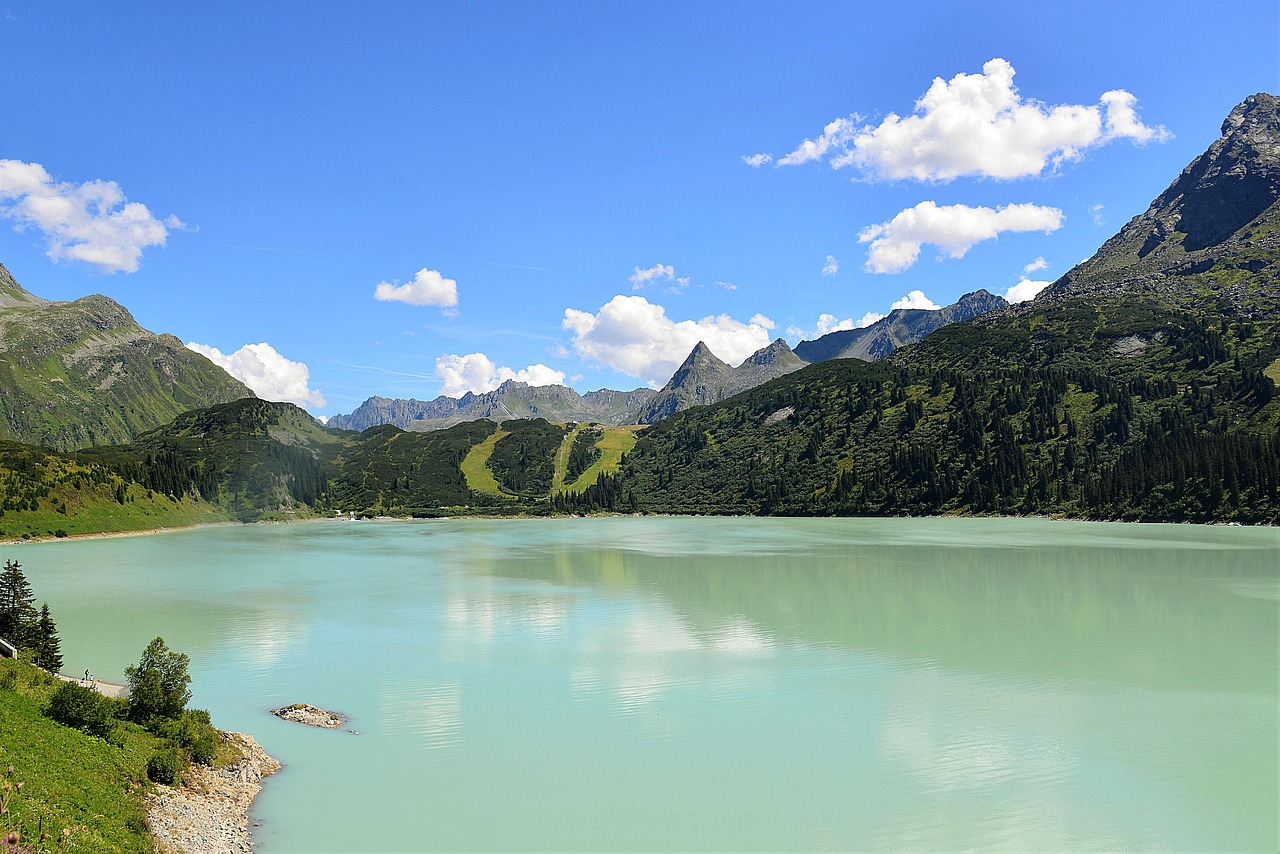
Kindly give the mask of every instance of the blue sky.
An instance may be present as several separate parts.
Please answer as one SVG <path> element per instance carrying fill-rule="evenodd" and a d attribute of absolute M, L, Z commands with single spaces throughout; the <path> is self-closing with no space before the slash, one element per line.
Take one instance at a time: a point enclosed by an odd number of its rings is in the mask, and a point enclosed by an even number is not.
<path fill-rule="evenodd" d="M 1277 91 L 1278 4 L 1153 2 L 919 3 L 74 3 L 0 1 L 0 259 L 27 289 L 52 300 L 103 292 L 129 307 L 142 324 L 218 355 L 263 395 L 302 403 L 319 416 L 350 411 L 370 395 L 422 398 L 488 387 L 509 376 L 588 389 L 661 384 L 699 337 L 731 363 L 775 337 L 797 340 L 888 312 L 893 304 L 944 305 L 979 287 L 1000 293 L 1059 277 L 1136 214 L 1215 138 L 1229 109 L 1254 91 Z"/>

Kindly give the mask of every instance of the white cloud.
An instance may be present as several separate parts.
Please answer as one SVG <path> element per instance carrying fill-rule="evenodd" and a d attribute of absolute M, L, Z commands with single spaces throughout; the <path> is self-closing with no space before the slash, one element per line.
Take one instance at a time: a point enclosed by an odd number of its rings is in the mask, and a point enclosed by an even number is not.
<path fill-rule="evenodd" d="M 562 326 L 573 334 L 572 346 L 581 357 L 631 376 L 643 379 L 656 387 L 665 382 L 698 342 L 702 341 L 721 359 L 735 365 L 769 343 L 772 320 L 767 327 L 761 323 L 769 319 L 758 315 L 745 324 L 727 315 L 710 316 L 697 320 L 674 321 L 667 317 L 664 306 L 650 303 L 644 297 L 617 295 L 594 314 L 572 308 L 566 309 Z"/>
<path fill-rule="evenodd" d="M 1030 273 L 1045 269 L 1049 266 L 1047 261 L 1042 257 L 1038 257 L 1026 265 L 1025 265 L 1022 272 L 1024 276 L 1029 275 Z"/>
<path fill-rule="evenodd" d="M 776 323 L 763 314 L 758 313 L 750 317 L 749 324 L 759 326 L 765 329 L 771 330 L 776 327 Z"/>
<path fill-rule="evenodd" d="M 745 155 L 741 156 L 741 160 L 748 165 L 757 168 L 766 164 L 770 163 L 773 159 L 772 155 L 765 153 L 751 155 Z"/>
<path fill-rule="evenodd" d="M 839 319 L 836 315 L 825 313 L 820 314 L 814 330 L 806 330 L 796 326 L 788 326 L 786 331 L 789 336 L 810 340 L 815 339 L 836 331 L 864 328 L 883 318 L 885 315 L 869 311 L 856 321 L 852 318 Z"/>
<path fill-rule="evenodd" d="M 731 291 L 735 291 L 738 289 L 738 285 L 730 282 L 722 281 L 717 281 L 716 284 L 726 290 Z"/>
<path fill-rule="evenodd" d="M 1007 179 L 1036 175 L 1063 162 L 1079 159 L 1088 148 L 1120 138 L 1141 143 L 1166 140 L 1171 136 L 1165 128 L 1144 126 L 1135 112 L 1136 97 L 1122 89 L 1104 92 L 1098 104 L 1049 106 L 1033 100 L 1024 100 L 1012 82 L 1016 71 L 1007 60 L 995 58 L 985 63 L 980 74 L 958 74 L 948 81 L 938 77 L 916 103 L 913 113 L 905 118 L 890 112 L 879 125 L 857 125 L 857 115 L 830 122 L 817 140 L 805 140 L 796 150 L 777 161 L 777 165 L 794 165 L 828 157 L 831 167 L 856 166 L 875 178 L 946 182 L 961 176 L 980 176 Z"/>
<path fill-rule="evenodd" d="M 674 267 L 670 265 L 664 265 L 660 263 L 650 268 L 642 269 L 637 266 L 628 279 L 632 284 L 634 290 L 638 290 L 652 281 L 675 281 L 675 274 Z"/>
<path fill-rule="evenodd" d="M 566 374 L 540 363 L 528 366 L 517 371 L 505 366 L 498 366 L 484 354 L 478 352 L 465 355 L 446 354 L 436 359 L 436 371 L 443 381 L 441 394 L 457 398 L 468 392 L 481 393 L 495 390 L 505 381 L 513 380 L 533 386 L 563 385 Z"/>
<path fill-rule="evenodd" d="M 1102 226 L 1106 224 L 1105 207 L 1103 204 L 1095 204 L 1088 209 L 1095 226 Z"/>
<path fill-rule="evenodd" d="M 839 269 L 840 261 L 831 255 L 826 255 L 826 262 L 820 273 L 824 276 L 835 276 Z"/>
<path fill-rule="evenodd" d="M 1023 276 L 1018 283 L 1010 287 L 1003 295 L 1004 299 L 1010 303 L 1018 303 L 1031 300 L 1043 290 L 1050 285 L 1051 281 L 1040 281 L 1030 280 Z"/>
<path fill-rule="evenodd" d="M 1055 231 L 1062 225 L 1063 213 L 1056 208 L 1025 204 L 1006 205 L 995 209 L 962 205 L 940 206 L 930 200 L 900 212 L 889 222 L 866 227 L 858 235 L 859 242 L 870 243 L 866 267 L 868 271 L 878 273 L 898 273 L 911 267 L 917 260 L 921 246 L 926 243 L 933 244 L 951 258 L 962 258 L 972 246 L 1005 232 Z"/>
<path fill-rule="evenodd" d="M 797 165 L 822 158 L 834 147 L 844 149 L 856 131 L 856 123 L 860 118 L 856 114 L 846 118 L 839 118 L 827 124 L 821 136 L 817 140 L 806 139 L 793 151 L 777 161 L 778 165 Z"/>
<path fill-rule="evenodd" d="M 892 303 L 891 309 L 906 309 L 939 310 L 941 307 L 928 298 L 922 291 L 917 289 L 911 291 L 906 295 Z"/>
<path fill-rule="evenodd" d="M 1105 109 L 1105 126 L 1104 141 L 1122 138 L 1131 139 L 1139 143 L 1154 142 L 1164 142 L 1173 135 L 1163 126 L 1151 127 L 1144 125 L 1137 116 L 1135 107 L 1137 100 L 1135 96 L 1123 90 L 1113 90 L 1105 93 L 1100 97 Z"/>
<path fill-rule="evenodd" d="M 48 244 L 47 256 L 56 262 L 64 258 L 91 264 L 106 273 L 137 271 L 142 253 L 147 247 L 165 245 L 169 229 L 182 230 L 188 227 L 173 215 L 161 222 L 140 202 L 128 202 L 117 182 L 96 180 L 78 184 L 55 181 L 42 165 L 14 160 L 0 160 L 0 216 L 16 221 L 15 230 L 22 231 L 32 226 L 42 233 Z"/>
<path fill-rule="evenodd" d="M 187 348 L 203 355 L 249 387 L 258 397 L 266 400 L 289 402 L 304 407 L 325 407 L 327 403 L 321 392 L 309 388 L 309 370 L 306 364 L 288 359 L 279 353 L 269 343 L 248 344 L 233 353 L 225 354 L 214 347 L 188 341 Z"/>
<path fill-rule="evenodd" d="M 437 271 L 424 268 L 419 270 L 412 281 L 404 284 L 381 282 L 375 288 L 374 296 L 376 300 L 401 302 L 413 305 L 448 307 L 458 305 L 457 280 L 446 278 Z"/>

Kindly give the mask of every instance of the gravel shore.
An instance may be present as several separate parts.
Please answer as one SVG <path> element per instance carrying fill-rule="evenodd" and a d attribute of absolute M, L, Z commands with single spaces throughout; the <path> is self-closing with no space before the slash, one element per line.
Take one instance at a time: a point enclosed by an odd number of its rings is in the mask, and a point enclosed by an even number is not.
<path fill-rule="evenodd" d="M 238 746 L 244 757 L 239 763 L 220 770 L 194 764 L 185 775 L 182 785 L 175 787 L 157 785 L 148 797 L 148 818 L 153 835 L 162 854 L 220 854 L 252 851 L 252 840 L 248 825 L 248 810 L 261 788 L 261 779 L 282 767 L 252 737 L 241 733 L 223 734 Z"/>

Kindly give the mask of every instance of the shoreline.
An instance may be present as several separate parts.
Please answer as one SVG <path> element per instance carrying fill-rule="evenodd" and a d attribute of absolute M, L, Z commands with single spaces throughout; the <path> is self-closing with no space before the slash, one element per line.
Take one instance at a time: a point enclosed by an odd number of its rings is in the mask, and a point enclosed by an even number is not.
<path fill-rule="evenodd" d="M 253 843 L 248 813 L 262 788 L 263 779 L 281 769 L 281 763 L 267 753 L 252 736 L 242 733 L 225 732 L 222 737 L 238 746 L 244 756 L 240 761 L 223 769 L 194 765 L 186 772 L 180 786 L 155 785 L 145 799 L 148 823 L 160 854 L 216 854 L 252 851 Z"/>
<path fill-rule="evenodd" d="M 1257 528 L 1280 528 L 1280 523 L 1244 523 L 1235 521 L 1153 520 L 1134 520 L 1038 514 L 1028 515 L 970 514 L 950 513 L 916 516 L 761 516 L 745 514 L 673 513 L 664 512 L 641 513 L 602 512 L 589 514 L 568 513 L 556 515 L 530 514 L 511 515 L 501 514 L 469 514 L 428 517 L 400 516 L 352 517 L 345 515 L 263 520 L 251 522 L 226 521 L 197 523 L 192 525 L 138 530 L 76 533 L 63 537 L 43 537 L 24 539 L 0 539 L 0 546 L 151 536 L 210 528 L 267 526 L 339 521 L 364 522 L 503 520 L 544 520 L 600 518 L 723 518 L 746 519 L 939 519 L 1023 519 L 1056 522 L 1077 522 L 1132 525 L 1168 525 Z"/>

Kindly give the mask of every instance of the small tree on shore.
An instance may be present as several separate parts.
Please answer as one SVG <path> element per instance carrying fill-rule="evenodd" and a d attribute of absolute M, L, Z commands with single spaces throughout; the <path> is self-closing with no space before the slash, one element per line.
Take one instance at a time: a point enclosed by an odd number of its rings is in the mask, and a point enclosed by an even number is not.
<path fill-rule="evenodd" d="M 28 633 L 28 643 L 34 651 L 34 660 L 37 665 L 52 673 L 58 673 L 64 664 L 60 649 L 60 640 L 55 622 L 52 620 L 47 603 L 42 603 L 38 618 L 35 622 L 33 630 Z"/>
<path fill-rule="evenodd" d="M 155 717 L 176 719 L 181 716 L 192 695 L 188 687 L 191 680 L 188 673 L 189 657 L 185 654 L 170 651 L 162 638 L 157 637 L 145 649 L 137 666 L 129 666 L 125 671 L 130 693 L 129 702 L 131 716 L 136 720 L 145 722 Z"/>
<path fill-rule="evenodd" d="M 38 617 L 34 606 L 34 597 L 30 586 L 16 561 L 7 560 L 0 575 L 0 636 L 17 645 L 24 646 L 28 640 L 28 633 Z"/>

